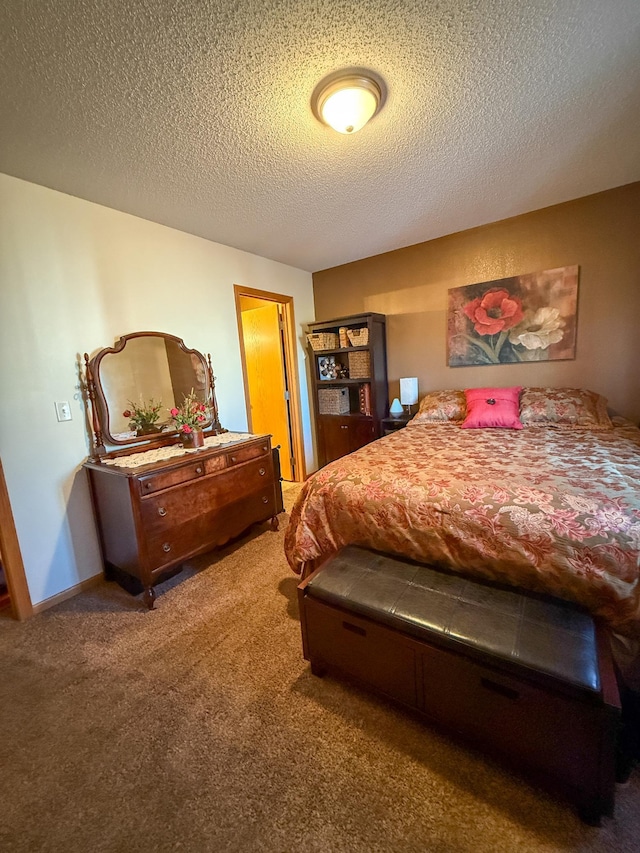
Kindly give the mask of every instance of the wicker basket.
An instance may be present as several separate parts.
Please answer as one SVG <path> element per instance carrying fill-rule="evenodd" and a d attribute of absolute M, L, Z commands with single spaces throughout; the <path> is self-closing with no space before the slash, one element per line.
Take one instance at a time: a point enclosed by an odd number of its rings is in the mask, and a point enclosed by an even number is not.
<path fill-rule="evenodd" d="M 367 351 L 360 351 L 358 352 L 350 352 L 348 355 L 349 378 L 356 379 L 369 378 L 370 374 L 370 353 Z"/>
<path fill-rule="evenodd" d="M 330 414 L 347 414 L 350 410 L 350 405 L 348 388 L 344 387 L 337 387 L 333 388 L 323 388 L 318 390 L 318 408 L 319 414 L 325 415 Z"/>
<path fill-rule="evenodd" d="M 329 350 L 338 348 L 338 336 L 336 333 L 328 332 L 322 332 L 320 333 L 311 333 L 307 334 L 308 341 L 314 351 L 318 351 Z"/>
<path fill-rule="evenodd" d="M 362 328 L 351 329 L 347 331 L 347 335 L 353 346 L 364 346 L 368 345 L 369 339 L 369 330 L 367 326 Z"/>

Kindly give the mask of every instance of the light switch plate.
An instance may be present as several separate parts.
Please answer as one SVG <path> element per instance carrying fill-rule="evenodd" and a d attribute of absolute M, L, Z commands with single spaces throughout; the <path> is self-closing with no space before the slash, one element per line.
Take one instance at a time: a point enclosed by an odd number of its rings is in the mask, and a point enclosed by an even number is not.
<path fill-rule="evenodd" d="M 58 422 L 69 421 L 72 419 L 70 405 L 68 401 L 62 401 L 60 402 L 55 402 L 55 406 L 57 418 Z"/>

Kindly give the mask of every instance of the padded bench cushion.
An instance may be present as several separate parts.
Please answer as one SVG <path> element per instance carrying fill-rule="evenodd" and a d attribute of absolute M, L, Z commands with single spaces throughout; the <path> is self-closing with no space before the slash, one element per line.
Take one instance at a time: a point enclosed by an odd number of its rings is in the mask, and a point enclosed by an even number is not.
<path fill-rule="evenodd" d="M 468 579 L 445 571 L 411 563 L 349 545 L 332 558 L 308 583 L 306 593 L 314 598 L 369 618 L 422 640 L 439 644 L 501 662 L 509 669 L 543 676 L 584 695 L 600 694 L 601 689 L 595 628 L 591 616 L 576 605 L 560 600 Z"/>

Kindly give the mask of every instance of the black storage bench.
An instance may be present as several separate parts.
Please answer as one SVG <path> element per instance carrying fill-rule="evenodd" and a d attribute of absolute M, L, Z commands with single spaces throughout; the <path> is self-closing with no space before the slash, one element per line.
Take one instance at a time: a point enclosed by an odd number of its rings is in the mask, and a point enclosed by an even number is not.
<path fill-rule="evenodd" d="M 330 670 L 345 674 L 412 708 L 527 773 L 534 780 L 576 805 L 583 819 L 597 825 L 602 814 L 613 814 L 615 779 L 615 751 L 620 705 L 608 640 L 603 629 L 582 608 L 560 600 L 482 582 L 352 546 L 344 548 L 298 586 L 304 655 L 315 675 Z"/>

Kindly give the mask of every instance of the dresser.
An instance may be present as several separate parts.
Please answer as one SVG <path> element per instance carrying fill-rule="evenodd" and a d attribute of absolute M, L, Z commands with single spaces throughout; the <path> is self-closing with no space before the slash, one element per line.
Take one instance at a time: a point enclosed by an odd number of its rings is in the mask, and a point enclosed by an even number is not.
<path fill-rule="evenodd" d="M 186 559 L 222 545 L 246 531 L 253 524 L 270 520 L 272 529 L 278 529 L 278 515 L 283 509 L 277 448 L 272 450 L 270 436 L 241 433 L 227 433 L 207 438 L 203 448 L 187 452 L 177 445 L 90 460 L 84 463 L 89 480 L 106 577 L 117 581 L 132 593 L 143 592 L 146 605 L 152 610 L 156 598 L 154 586 L 175 572 Z"/>

